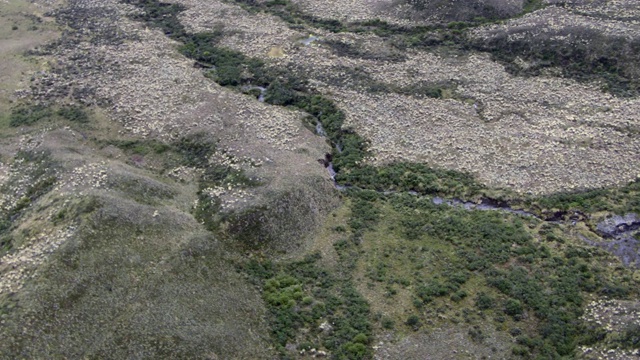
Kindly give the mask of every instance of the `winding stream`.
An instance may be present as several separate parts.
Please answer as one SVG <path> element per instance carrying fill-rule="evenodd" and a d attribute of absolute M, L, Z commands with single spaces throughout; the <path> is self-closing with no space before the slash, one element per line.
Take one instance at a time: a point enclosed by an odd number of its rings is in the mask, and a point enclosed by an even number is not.
<path fill-rule="evenodd" d="M 445 204 L 454 207 L 462 208 L 470 211 L 474 210 L 481 211 L 499 211 L 527 217 L 535 217 L 542 220 L 546 220 L 541 218 L 534 214 L 520 209 L 514 209 L 506 205 L 502 206 L 497 204 L 490 199 L 482 199 L 480 203 L 476 203 L 468 201 L 464 201 L 455 198 L 451 199 L 446 199 L 439 197 L 433 197 L 432 202 L 437 205 Z"/>
<path fill-rule="evenodd" d="M 625 266 L 635 266 L 640 268 L 640 241 L 634 237 L 640 233 L 640 216 L 634 213 L 630 213 L 623 216 L 616 215 L 602 221 L 596 225 L 595 233 L 602 237 L 604 241 L 593 241 L 581 235 L 578 236 L 589 245 L 602 248 L 619 258 Z M 566 212 L 557 212 L 546 219 L 526 210 L 512 208 L 508 204 L 487 198 L 481 199 L 479 203 L 453 198 L 444 198 L 435 196 L 430 199 L 434 205 L 455 207 L 469 211 L 498 211 L 513 214 L 524 217 L 535 218 L 548 223 L 568 223 L 574 226 L 579 222 L 583 222 L 584 214 L 577 212 L 572 215 Z M 317 160 L 325 166 L 337 190 L 344 191 L 352 187 L 338 184 L 335 179 L 336 172 L 333 167 L 331 155 L 326 153 L 325 159 Z M 316 134 L 329 140 L 326 132 L 319 121 L 315 128 Z M 420 196 L 416 191 L 408 191 L 407 195 Z M 339 144 L 334 144 L 338 153 L 343 152 Z M 386 195 L 397 193 L 396 191 L 385 191 L 382 193 Z"/>

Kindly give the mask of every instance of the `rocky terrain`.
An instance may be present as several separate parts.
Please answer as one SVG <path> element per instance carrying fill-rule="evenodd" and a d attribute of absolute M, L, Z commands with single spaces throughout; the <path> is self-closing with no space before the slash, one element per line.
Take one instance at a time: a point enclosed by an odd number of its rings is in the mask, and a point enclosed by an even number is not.
<path fill-rule="evenodd" d="M 638 110 L 637 100 L 603 94 L 598 83 L 581 83 L 549 74 L 527 79 L 509 74 L 501 64 L 485 54 L 463 53 L 454 57 L 426 51 L 407 50 L 395 55 L 383 39 L 369 34 L 331 33 L 316 31 L 321 40 L 304 47 L 297 40 L 308 34 L 291 30 L 262 14 L 265 20 L 255 21 L 252 14 L 240 10 L 230 11 L 228 4 L 184 2 L 189 9 L 182 16 L 183 22 L 196 31 L 222 26 L 219 20 L 224 14 L 230 32 L 221 43 L 251 56 L 267 57 L 271 47 L 281 48 L 286 56 L 274 60 L 277 64 L 310 75 L 317 90 L 332 97 L 347 114 L 347 124 L 371 141 L 372 157 L 369 161 L 377 164 L 397 160 L 418 161 L 472 173 L 489 186 L 509 187 L 521 192 L 548 193 L 571 189 L 583 189 L 624 184 L 637 178 L 637 122 L 634 115 Z M 575 28 L 602 29 L 601 36 L 612 38 L 622 36 L 638 40 L 633 21 L 615 19 L 607 26 L 599 16 L 576 15 L 582 8 L 568 10 L 551 7 L 501 25 L 511 33 L 509 40 L 525 35 L 544 19 L 558 19 L 559 23 L 544 28 L 567 32 Z M 404 94 L 371 93 L 370 86 L 418 88 L 425 82 L 432 84 L 447 84 L 453 91 L 442 99 L 422 98 Z M 500 33 L 499 26 L 495 25 L 476 28 L 471 34 L 473 41 L 488 42 Z M 330 7 L 343 14 L 355 14 L 323 2 L 308 10 L 313 14 L 333 14 L 316 7 Z M 354 48 L 352 57 L 341 55 L 331 48 L 335 42 Z M 364 19 L 377 19 L 378 13 L 374 12 Z M 629 5 L 629 16 L 633 15 L 633 5 Z M 377 7 L 361 7 L 371 11 Z M 603 6 L 599 11 L 612 10 Z"/>
<path fill-rule="evenodd" d="M 638 356 L 638 251 L 640 128 L 639 6 L 631 0 L 573 1 L 495 0 L 455 3 L 439 1 L 336 1 L 66 0 L 0 1 L 0 331 L 0 358 L 161 358 L 252 359 L 327 357 L 338 359 L 590 358 L 624 359 Z M 445 202 L 489 203 L 501 212 L 446 206 Z"/>

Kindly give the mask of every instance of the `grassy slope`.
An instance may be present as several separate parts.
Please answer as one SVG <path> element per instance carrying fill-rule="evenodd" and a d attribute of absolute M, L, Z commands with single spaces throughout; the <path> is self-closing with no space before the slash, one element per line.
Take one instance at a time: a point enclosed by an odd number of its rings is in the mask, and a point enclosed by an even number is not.
<path fill-rule="evenodd" d="M 71 142 L 56 130 L 46 135 L 45 142 L 49 149 L 44 158 L 28 152 L 22 155 L 25 169 L 36 168 L 28 173 L 15 166 L 4 189 L 18 189 L 28 201 L 14 209 L 2 234 L 9 256 L 15 254 L 25 257 L 20 264 L 28 277 L 34 269 L 27 266 L 29 255 L 19 251 L 25 247 L 37 249 L 40 240 L 55 241 L 55 234 L 61 231 L 71 234 L 46 261 L 40 262 L 33 280 L 25 282 L 21 292 L 3 295 L 0 301 L 3 321 L 0 354 L 6 358 L 84 357 L 109 358 L 143 357 L 204 358 L 226 353 L 246 358 L 270 358 L 265 325 L 262 320 L 264 309 L 258 293 L 235 270 L 232 258 L 217 238 L 202 227 L 189 211 L 196 197 L 197 184 L 172 180 L 163 174 L 168 167 L 187 162 L 198 155 L 180 143 L 168 145 L 153 141 L 112 139 L 109 134 L 117 134 L 99 113 L 86 110 L 86 122 L 78 122 L 62 117 L 52 110 L 49 115 L 21 127 L 32 134 L 47 128 L 67 127 L 85 134 L 91 140 Z M 72 186 L 67 179 L 78 162 L 101 162 L 108 164 L 105 180 L 98 186 L 72 190 L 70 194 L 53 188 L 57 186 Z M 56 170 L 52 186 L 23 189 L 23 177 L 29 173 L 35 186 L 48 178 L 48 172 L 39 168 Z M 125 163 L 128 158 L 144 154 L 145 165 L 140 167 Z M 83 185 L 82 172 L 76 172 L 75 184 Z M 119 154 L 113 160 L 114 143 L 120 145 Z"/>

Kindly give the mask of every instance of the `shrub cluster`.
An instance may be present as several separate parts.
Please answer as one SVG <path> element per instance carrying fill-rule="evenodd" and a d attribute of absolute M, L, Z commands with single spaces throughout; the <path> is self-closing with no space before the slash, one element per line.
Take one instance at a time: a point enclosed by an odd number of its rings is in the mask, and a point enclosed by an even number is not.
<path fill-rule="evenodd" d="M 11 127 L 28 126 L 33 125 L 43 120 L 48 119 L 59 118 L 77 123 L 87 123 L 89 120 L 89 116 L 84 108 L 77 106 L 68 105 L 57 108 L 57 109 L 52 106 L 38 105 L 23 105 L 13 108 L 8 120 Z"/>
<path fill-rule="evenodd" d="M 10 116 L 10 126 L 15 127 L 32 125 L 38 122 L 43 119 L 53 116 L 53 111 L 48 107 L 41 105 L 35 105 L 31 106 L 24 106 L 18 107 L 13 109 Z"/>
<path fill-rule="evenodd" d="M 538 324 L 533 332 L 520 338 L 513 354 L 554 358 L 572 355 L 576 346 L 588 340 L 584 335 L 587 328 L 581 319 L 586 294 L 605 295 L 615 298 L 624 298 L 634 291 L 624 277 L 610 278 L 598 265 L 599 253 L 574 245 L 563 245 L 560 254 L 552 253 L 546 245 L 535 242 L 525 221 L 515 215 L 496 212 L 470 211 L 434 204 L 428 199 L 402 194 L 384 195 L 370 201 L 370 207 L 386 209 L 385 202 L 391 205 L 396 212 L 398 231 L 419 249 L 428 244 L 451 243 L 454 255 L 447 255 L 446 263 L 430 265 L 429 280 L 424 280 L 421 272 L 414 270 L 423 268 L 424 256 L 407 254 L 401 259 L 392 258 L 403 251 L 382 251 L 383 263 L 373 266 L 369 275 L 374 281 L 391 282 L 397 275 L 387 263 L 412 261 L 411 272 L 415 274 L 413 287 L 416 300 L 415 305 L 420 308 L 436 299 L 447 296 L 458 302 L 466 296 L 465 285 L 470 277 L 480 276 L 490 287 L 475 294 L 474 303 L 479 310 L 493 312 L 497 320 L 507 315 L 517 322 L 534 316 Z M 549 224 L 540 231 L 543 236 L 553 236 L 560 239 L 566 236 Z"/>
<path fill-rule="evenodd" d="M 593 213 L 601 211 L 607 211 L 621 214 L 629 212 L 633 212 L 640 213 L 640 181 L 634 181 L 620 188 L 600 189 L 567 193 L 559 193 L 529 200 L 527 205 L 539 211 L 547 209 L 554 209 L 562 211 L 569 211 L 573 210 L 585 213 Z"/>
<path fill-rule="evenodd" d="M 636 96 L 640 88 L 640 84 L 637 80 L 640 72 L 636 59 L 640 56 L 640 40 L 630 40 L 624 37 L 611 37 L 603 34 L 597 30 L 578 26 L 558 30 L 542 32 L 518 29 L 495 34 L 488 39 L 474 41 L 469 44 L 478 50 L 491 52 L 496 59 L 508 64 L 507 69 L 516 74 L 529 75 L 539 75 L 542 69 L 553 67 L 561 67 L 564 76 L 586 81 L 597 79 L 605 82 L 603 90 L 619 96 Z M 526 68 L 516 67 L 514 60 L 519 57 L 526 59 L 534 65 Z"/>
<path fill-rule="evenodd" d="M 335 359 L 365 359 L 371 356 L 370 342 L 371 332 L 369 307 L 350 282 L 333 276 L 319 267 L 317 261 L 321 258 L 318 253 L 301 260 L 279 265 L 267 261 L 263 262 L 251 261 L 244 266 L 244 271 L 248 272 L 263 288 L 263 297 L 269 309 L 273 335 L 282 355 L 287 356 L 285 345 L 290 344 L 297 344 L 298 350 L 313 348 L 319 349 L 323 347 L 329 350 Z M 318 327 L 325 322 L 331 326 L 330 330 L 323 330 Z M 301 333 L 302 327 L 309 330 Z"/>

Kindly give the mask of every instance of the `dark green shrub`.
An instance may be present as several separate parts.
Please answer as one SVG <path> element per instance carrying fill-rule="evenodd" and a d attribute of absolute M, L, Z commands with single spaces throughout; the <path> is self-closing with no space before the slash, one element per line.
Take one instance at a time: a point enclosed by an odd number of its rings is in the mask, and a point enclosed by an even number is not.
<path fill-rule="evenodd" d="M 274 105 L 287 106 L 295 104 L 297 101 L 297 95 L 291 84 L 276 80 L 275 82 L 271 83 L 267 89 L 265 97 L 265 102 Z"/>
<path fill-rule="evenodd" d="M 578 342 L 581 345 L 591 346 L 597 343 L 601 342 L 605 340 L 607 335 L 607 331 L 599 326 L 588 326 L 584 325 L 582 330 L 581 335 Z"/>
<path fill-rule="evenodd" d="M 371 228 L 378 222 L 380 213 L 376 206 L 370 202 L 362 199 L 356 198 L 352 203 L 351 207 L 352 215 L 349 221 L 349 225 L 352 230 L 356 232 L 362 231 Z"/>
<path fill-rule="evenodd" d="M 352 359 L 354 360 L 365 359 L 369 353 L 368 349 L 364 344 L 360 343 L 353 343 L 349 342 L 342 346 L 343 350 L 344 357 L 337 357 L 340 359 Z"/>
<path fill-rule="evenodd" d="M 636 60 L 640 51 L 638 40 L 604 34 L 599 30 L 578 26 L 566 27 L 543 33 L 529 33 L 523 29 L 503 33 L 488 40 L 477 41 L 471 45 L 479 49 L 492 52 L 495 58 L 508 63 L 507 70 L 528 75 L 539 75 L 544 68 L 556 66 L 562 68 L 563 76 L 585 81 L 599 80 L 607 84 L 601 89 L 619 96 L 637 96 L 640 86 L 636 78 L 639 71 Z M 522 69 L 514 65 L 514 60 L 518 57 L 530 60 L 537 65 Z M 584 201 L 577 196 L 578 204 Z M 512 41 L 515 34 L 518 40 Z M 571 41 L 566 40 L 570 34 Z"/>
<path fill-rule="evenodd" d="M 463 290 L 460 290 L 451 295 L 451 300 L 455 302 L 458 302 L 462 300 L 467 297 L 468 294 Z"/>
<path fill-rule="evenodd" d="M 0 235 L 0 255 L 3 255 L 3 253 L 8 251 L 12 249 L 13 247 L 13 239 L 11 235 Z"/>
<path fill-rule="evenodd" d="M 368 336 L 362 333 L 359 333 L 353 338 L 352 342 L 355 343 L 367 344 L 369 341 Z"/>
<path fill-rule="evenodd" d="M 21 106 L 13 109 L 9 117 L 10 123 L 9 121 L 10 126 L 14 127 L 23 126 L 27 126 L 32 125 L 46 118 L 48 118 L 54 115 L 53 111 L 48 107 L 41 105 L 34 105 L 32 106 Z"/>
<path fill-rule="evenodd" d="M 504 304 L 504 310 L 505 314 L 512 316 L 514 316 L 522 314 L 524 309 L 520 301 L 513 299 L 507 299 Z"/>
<path fill-rule="evenodd" d="M 65 106 L 56 111 L 57 115 L 67 120 L 78 123 L 85 123 L 89 122 L 89 116 L 83 108 L 78 106 Z"/>
<path fill-rule="evenodd" d="M 408 317 L 405 323 L 408 326 L 416 330 L 421 326 L 420 318 L 416 315 L 412 315 Z"/>
<path fill-rule="evenodd" d="M 221 209 L 221 201 L 217 198 L 213 198 L 209 196 L 204 194 L 199 194 L 198 202 L 193 211 L 193 214 L 196 219 L 203 224 L 206 229 L 210 231 L 214 231 L 218 230 L 220 218 L 219 214 Z"/>
<path fill-rule="evenodd" d="M 304 296 L 306 297 L 302 298 L 302 304 L 305 305 L 311 305 L 313 302 L 313 298 L 310 296 Z"/>
<path fill-rule="evenodd" d="M 518 345 L 517 345 L 512 348 L 512 354 L 516 356 L 526 357 L 529 353 L 529 349 L 526 347 Z"/>
<path fill-rule="evenodd" d="M 614 341 L 618 344 L 623 348 L 628 349 L 636 349 L 640 348 L 640 325 L 636 324 L 629 324 Z"/>
<path fill-rule="evenodd" d="M 218 67 L 211 73 L 213 78 L 216 82 L 222 86 L 238 86 L 241 82 L 241 78 L 242 70 L 238 66 L 228 65 L 223 65 Z"/>
<path fill-rule="evenodd" d="M 209 163 L 209 158 L 215 151 L 216 147 L 214 142 L 204 134 L 198 134 L 181 138 L 175 145 L 176 151 L 184 157 L 184 165 L 201 168 L 206 168 Z"/>
<path fill-rule="evenodd" d="M 384 318 L 383 318 L 381 323 L 383 328 L 388 329 L 393 329 L 395 325 L 395 322 L 390 318 L 386 317 Z"/>
<path fill-rule="evenodd" d="M 495 299 L 487 294 L 483 292 L 481 292 L 476 296 L 475 300 L 475 304 L 477 308 L 481 310 L 485 310 L 493 308 L 495 304 Z"/>
<path fill-rule="evenodd" d="M 428 283 L 416 287 L 416 295 L 425 303 L 432 302 L 433 298 L 447 295 L 449 293 L 450 289 L 441 283 L 436 280 L 432 280 Z"/>

